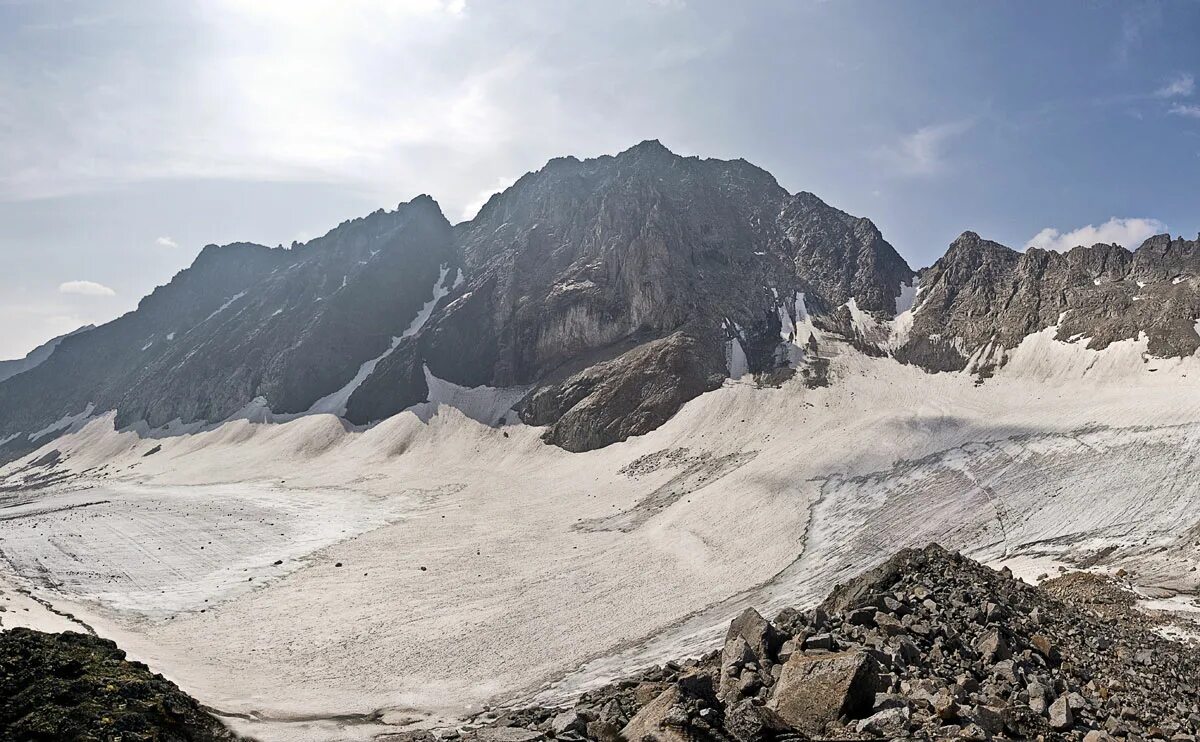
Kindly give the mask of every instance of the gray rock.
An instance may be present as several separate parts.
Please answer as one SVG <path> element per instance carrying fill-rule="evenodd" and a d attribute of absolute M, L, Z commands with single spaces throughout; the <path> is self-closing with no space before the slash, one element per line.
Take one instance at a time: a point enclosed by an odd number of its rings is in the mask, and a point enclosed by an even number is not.
<path fill-rule="evenodd" d="M 1004 727 L 1004 720 L 1002 710 L 983 705 L 977 705 L 962 715 L 989 734 L 998 734 L 1002 732 Z"/>
<path fill-rule="evenodd" d="M 563 712 L 552 718 L 550 726 L 551 730 L 556 737 L 569 732 L 577 732 L 586 729 L 586 720 L 581 717 L 576 710 L 572 709 Z"/>
<path fill-rule="evenodd" d="M 999 629 L 993 627 L 986 630 L 975 643 L 975 648 L 980 654 L 985 662 L 992 663 L 1007 659 L 1009 655 L 1008 645 Z"/>
<path fill-rule="evenodd" d="M 1071 728 L 1074 724 L 1074 717 L 1068 701 L 1067 696 L 1063 695 L 1056 699 L 1050 706 L 1048 712 L 1049 722 L 1052 728 L 1060 731 Z"/>
<path fill-rule="evenodd" d="M 908 342 L 896 352 L 897 358 L 934 370 L 964 369 L 968 356 L 992 343 L 992 357 L 1003 363 L 1005 351 L 1016 346 L 1027 335 L 1056 325 L 1058 340 L 1085 337 L 1089 348 L 1101 349 L 1118 340 L 1137 338 L 1139 331 L 1148 334 L 1150 355 L 1169 357 L 1190 356 L 1200 345 L 1200 337 L 1185 319 L 1200 315 L 1200 298 L 1194 278 L 1200 274 L 1200 240 L 1171 239 L 1167 234 L 1149 238 L 1134 253 L 1115 245 L 1079 246 L 1064 254 L 1033 248 L 1021 253 L 967 231 L 952 244 L 946 254 L 920 275 L 921 301 Z M 995 368 L 995 363 L 978 371 L 987 376 Z"/>
<path fill-rule="evenodd" d="M 537 742 L 546 739 L 544 734 L 533 730 L 514 727 L 488 727 L 469 732 L 464 738 L 467 742 Z"/>
<path fill-rule="evenodd" d="M 775 627 L 753 608 L 746 608 L 739 616 L 732 621 L 726 635 L 727 643 L 739 637 L 745 641 L 752 655 L 760 665 L 773 662 L 785 638 Z"/>
<path fill-rule="evenodd" d="M 870 713 L 873 704 L 874 694 L 867 655 L 861 651 L 840 653 L 811 655 L 795 654 L 785 664 L 780 678 L 771 691 L 765 707 L 783 724 L 809 734 L 823 734 L 826 726 L 844 715 L 855 719 Z"/>
<path fill-rule="evenodd" d="M 657 142 L 645 142 L 613 157 L 555 159 L 488 201 L 475 219 L 452 228 L 430 197 L 343 224 L 326 236 L 289 250 L 246 244 L 206 247 L 192 265 L 122 318 L 64 340 L 41 363 L 0 382 L 0 437 L 37 430 L 94 402 L 96 413 L 116 409 L 116 424 L 218 421 L 262 396 L 274 412 L 300 412 L 350 381 L 364 361 L 383 357 L 348 400 L 346 417 L 355 424 L 376 421 L 429 398 L 425 372 L 462 386 L 531 387 L 520 413 L 525 420 L 548 426 L 547 441 L 571 450 L 595 448 L 647 432 L 666 421 L 687 401 L 719 384 L 726 374 L 726 344 L 739 343 L 751 373 L 766 381 L 787 377 L 799 361 L 811 382 L 820 383 L 827 358 L 790 359 L 781 339 L 784 316 L 793 321 L 800 292 L 814 321 L 876 355 L 880 338 L 861 338 L 844 305 L 848 300 L 881 318 L 892 317 L 902 285 L 915 275 L 869 220 L 842 213 L 809 193 L 789 194 L 770 174 L 742 160 L 722 161 L 677 156 Z M 420 328 L 388 352 L 392 338 L 405 335 L 441 275 L 439 265 L 448 269 L 439 289 L 447 291 Z M 31 450 L 28 437 L 17 437 L 0 449 L 0 463 Z"/>
<path fill-rule="evenodd" d="M 821 650 L 832 651 L 838 648 L 837 642 L 831 634 L 826 633 L 809 636 L 803 641 L 803 648 L 806 650 Z"/>
<path fill-rule="evenodd" d="M 620 732 L 620 738 L 626 740 L 653 740 L 657 742 L 686 742 L 688 736 L 674 724 L 678 705 L 684 701 L 683 695 L 678 687 L 671 687 L 639 711 Z"/>
<path fill-rule="evenodd" d="M 865 719 L 860 720 L 854 727 L 859 732 L 891 737 L 895 736 L 906 735 L 909 730 L 912 715 L 910 709 L 904 705 L 897 707 L 891 707 L 877 712 Z"/>

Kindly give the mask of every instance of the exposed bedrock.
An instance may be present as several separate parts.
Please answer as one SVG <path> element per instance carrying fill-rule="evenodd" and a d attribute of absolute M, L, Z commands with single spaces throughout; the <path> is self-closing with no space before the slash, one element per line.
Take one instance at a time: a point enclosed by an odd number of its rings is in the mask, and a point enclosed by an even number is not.
<path fill-rule="evenodd" d="M 935 371 L 964 369 L 972 355 L 989 345 L 997 349 L 1012 349 L 1030 334 L 1055 326 L 1057 340 L 1086 343 L 1088 348 L 1100 350 L 1117 341 L 1147 337 L 1147 353 L 1164 358 L 1192 355 L 1200 346 L 1195 324 L 1200 315 L 1200 240 L 1171 239 L 1168 235 L 1153 236 L 1134 252 L 1116 245 L 1079 246 L 1063 254 L 1030 247 L 1023 254 L 967 231 L 955 241 L 945 255 L 920 275 L 921 291 L 908 341 L 896 353 L 897 358 Z"/>

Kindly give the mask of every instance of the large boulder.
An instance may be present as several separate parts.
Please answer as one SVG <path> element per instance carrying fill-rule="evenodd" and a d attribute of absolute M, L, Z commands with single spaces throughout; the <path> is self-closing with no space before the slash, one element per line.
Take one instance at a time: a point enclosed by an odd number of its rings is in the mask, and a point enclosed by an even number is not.
<path fill-rule="evenodd" d="M 828 724 L 845 715 L 855 719 L 871 714 L 875 694 L 869 657 L 865 652 L 841 652 L 843 653 L 793 654 L 786 662 L 766 704 L 767 710 L 782 724 L 810 735 L 821 735 Z"/>
<path fill-rule="evenodd" d="M 718 695 L 727 704 L 734 702 L 741 689 L 745 686 L 742 680 L 746 665 L 754 664 L 762 682 L 767 682 L 770 666 L 774 661 L 785 636 L 751 606 L 732 621 L 727 633 L 724 647 L 722 651 Z"/>
<path fill-rule="evenodd" d="M 642 742 L 647 739 L 657 742 L 687 742 L 688 738 L 680 721 L 685 721 L 686 717 L 680 713 L 684 699 L 684 694 L 678 686 L 672 686 L 640 710 L 621 731 L 620 738 L 632 742 Z"/>

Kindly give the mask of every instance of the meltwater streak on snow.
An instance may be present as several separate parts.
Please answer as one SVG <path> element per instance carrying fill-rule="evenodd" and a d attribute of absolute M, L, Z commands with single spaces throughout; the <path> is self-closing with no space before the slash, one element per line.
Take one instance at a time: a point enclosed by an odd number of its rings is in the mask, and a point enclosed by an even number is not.
<path fill-rule="evenodd" d="M 329 413 L 342 417 L 346 415 L 348 402 L 353 394 L 372 373 L 380 361 L 392 353 L 403 339 L 416 334 L 428 320 L 439 300 L 449 293 L 450 289 L 444 286 L 449 269 L 448 265 L 444 264 L 440 268 L 439 275 L 431 289 L 432 298 L 425 303 L 404 332 L 399 337 L 393 337 L 389 348 L 378 356 L 361 364 L 354 377 L 343 387 L 316 401 L 308 410 L 309 414 Z"/>

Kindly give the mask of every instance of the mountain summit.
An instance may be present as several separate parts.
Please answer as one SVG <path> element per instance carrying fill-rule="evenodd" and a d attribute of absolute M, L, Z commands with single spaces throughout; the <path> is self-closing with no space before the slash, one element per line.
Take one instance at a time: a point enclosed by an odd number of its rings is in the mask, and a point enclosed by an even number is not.
<path fill-rule="evenodd" d="M 320 411 L 340 413 L 356 424 L 378 420 L 429 398 L 431 378 L 459 386 L 524 389 L 514 411 L 530 422 L 551 426 L 546 439 L 575 451 L 604 445 L 655 428 L 692 397 L 719 385 L 730 372 L 762 373 L 790 366 L 779 342 L 806 313 L 827 314 L 852 300 L 862 309 L 891 317 L 902 285 L 915 274 L 869 221 L 840 212 L 809 193 L 790 195 L 765 171 L 746 162 L 680 157 L 656 141 L 646 141 L 617 155 L 591 159 L 557 158 L 489 200 L 474 220 L 452 227 L 429 196 L 341 224 L 325 236 L 286 250 L 245 243 L 206 247 L 189 267 L 119 320 L 64 340 L 46 361 L 0 385 L 0 435 L 6 460 L 41 443 L 82 415 L 114 410 L 118 427 L 140 424 L 155 429 L 219 422 L 256 405 L 278 415 Z"/>
<path fill-rule="evenodd" d="M 1200 315 L 1200 243 L 1155 236 L 1134 253 L 1113 245 L 1082 246 L 1064 254 L 1035 249 L 1020 253 L 966 231 L 937 262 L 918 277 L 870 220 L 840 212 L 809 192 L 790 194 L 766 171 L 748 162 L 678 156 L 653 139 L 614 155 L 591 159 L 557 158 L 490 199 L 473 220 L 452 227 L 429 195 L 341 224 L 323 237 L 285 249 L 242 243 L 206 247 L 191 266 L 144 299 L 136 310 L 101 327 L 71 335 L 0 384 L 0 460 L 10 460 L 90 417 L 113 410 L 116 426 L 178 432 L 240 416 L 266 419 L 325 412 L 365 425 L 425 401 L 450 401 L 488 424 L 523 422 L 546 427 L 545 440 L 574 452 L 601 447 L 657 428 L 689 400 L 745 373 L 773 385 L 800 371 L 812 384 L 825 384 L 820 333 L 872 355 L 890 354 L 928 370 L 991 373 L 1028 335 L 1055 327 L 1055 338 L 1099 349 L 1119 340 L 1147 337 L 1149 354 L 1186 356 L 1200 347 L 1194 319 Z M 901 311 L 908 316 L 892 330 L 889 323 Z"/>

